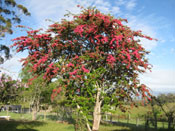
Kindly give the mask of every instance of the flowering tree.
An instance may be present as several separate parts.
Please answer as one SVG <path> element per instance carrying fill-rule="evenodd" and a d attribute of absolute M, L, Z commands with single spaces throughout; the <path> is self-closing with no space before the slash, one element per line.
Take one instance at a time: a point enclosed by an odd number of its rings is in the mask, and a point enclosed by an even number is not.
<path fill-rule="evenodd" d="M 9 104 L 9 102 L 14 102 L 18 99 L 17 98 L 22 90 L 21 89 L 22 86 L 25 86 L 20 83 L 22 82 L 15 80 L 11 80 L 13 79 L 9 76 L 5 74 L 2 74 L 0 78 L 0 102 L 2 102 L 4 104 Z"/>
<path fill-rule="evenodd" d="M 44 33 L 42 33 L 38 30 L 27 31 L 28 35 L 16 38 L 13 46 L 16 46 L 18 52 L 28 50 L 29 54 L 27 58 L 23 59 L 23 65 L 25 66 L 29 63 L 33 64 L 31 70 L 35 75 L 35 77 L 40 74 L 44 73 L 44 79 L 50 81 L 54 78 L 58 78 L 60 80 L 60 84 L 57 89 L 53 90 L 52 99 L 59 93 L 64 90 L 67 102 L 74 107 L 82 114 L 87 126 L 88 130 L 91 130 L 91 128 L 88 123 L 87 115 L 91 110 L 93 113 L 93 123 L 92 130 L 96 130 L 98 131 L 101 118 L 101 111 L 111 111 L 111 106 L 118 106 L 123 109 L 122 105 L 124 101 L 132 101 L 133 96 L 137 96 L 141 95 L 145 100 L 150 100 L 149 91 L 145 85 L 140 83 L 138 77 L 139 73 L 143 73 L 147 69 L 152 69 L 145 56 L 149 53 L 143 48 L 139 42 L 138 38 L 144 38 L 152 40 L 152 38 L 144 35 L 139 31 L 133 31 L 122 23 L 128 21 L 124 19 L 116 19 L 110 15 L 106 15 L 93 8 L 89 8 L 87 9 L 83 9 L 79 15 L 74 15 L 73 20 L 69 21 L 64 19 L 59 23 L 55 23 L 49 26 L 49 29 Z"/>

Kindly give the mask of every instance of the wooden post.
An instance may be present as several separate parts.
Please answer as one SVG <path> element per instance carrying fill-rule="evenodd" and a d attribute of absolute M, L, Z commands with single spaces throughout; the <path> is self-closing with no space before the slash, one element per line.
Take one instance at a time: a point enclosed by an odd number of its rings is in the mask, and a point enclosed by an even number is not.
<path fill-rule="evenodd" d="M 112 122 L 112 114 L 111 112 L 110 118 L 110 122 Z"/>
<path fill-rule="evenodd" d="M 21 107 L 19 114 L 20 112 L 21 119 L 23 119 L 22 110 L 22 109 Z"/>
<path fill-rule="evenodd" d="M 44 112 L 44 121 L 46 121 L 46 109 Z"/>
<path fill-rule="evenodd" d="M 127 120 L 127 124 L 129 124 L 130 116 L 130 114 L 128 114 Z"/>
<path fill-rule="evenodd" d="M 120 122 L 119 119 L 120 119 L 120 115 L 118 115 L 118 122 Z"/>
<path fill-rule="evenodd" d="M 9 116 L 9 105 L 6 110 L 7 112 L 7 116 Z"/>
<path fill-rule="evenodd" d="M 139 124 L 139 118 L 136 118 L 136 125 L 138 128 Z"/>
<path fill-rule="evenodd" d="M 106 122 L 108 119 L 108 117 L 106 113 Z"/>

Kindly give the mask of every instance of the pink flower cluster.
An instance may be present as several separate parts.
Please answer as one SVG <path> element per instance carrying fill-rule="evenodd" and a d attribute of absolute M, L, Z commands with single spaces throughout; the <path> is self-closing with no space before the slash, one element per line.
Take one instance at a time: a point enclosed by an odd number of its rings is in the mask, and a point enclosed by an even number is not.
<path fill-rule="evenodd" d="M 69 75 L 76 75 L 78 70 L 77 69 L 72 72 L 69 72 Z"/>
<path fill-rule="evenodd" d="M 82 67 L 83 72 L 88 73 L 89 73 L 89 70 L 84 67 L 84 64 Z"/>
<path fill-rule="evenodd" d="M 74 67 L 74 64 L 70 63 L 66 66 L 70 67 Z"/>
<path fill-rule="evenodd" d="M 108 55 L 106 62 L 107 60 L 108 64 L 112 64 L 113 65 L 115 61 L 116 63 L 116 60 L 113 56 L 113 55 L 109 54 L 111 55 Z"/>
<path fill-rule="evenodd" d="M 84 30 L 83 27 L 86 25 L 80 25 L 78 26 L 74 29 L 74 30 L 75 33 L 80 34 L 81 37 Z"/>

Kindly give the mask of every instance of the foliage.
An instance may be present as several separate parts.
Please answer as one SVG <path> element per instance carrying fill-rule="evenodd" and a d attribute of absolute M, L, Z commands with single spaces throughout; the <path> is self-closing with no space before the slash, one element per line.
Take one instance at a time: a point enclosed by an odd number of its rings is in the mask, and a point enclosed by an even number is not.
<path fill-rule="evenodd" d="M 20 16 L 19 18 L 19 14 L 17 14 L 17 9 L 21 11 L 22 14 L 29 16 L 30 14 L 27 9 L 27 8 L 20 4 L 16 3 L 16 1 L 14 0 L 1 0 L 0 3 L 0 24 L 1 22 L 0 29 L 0 37 L 4 37 L 6 32 L 12 34 L 13 32 L 12 27 L 12 23 L 20 23 L 21 21 Z"/>
<path fill-rule="evenodd" d="M 16 38 L 13 46 L 16 46 L 18 52 L 28 50 L 29 54 L 27 58 L 23 60 L 24 67 L 29 63 L 34 64 L 31 68 L 36 78 L 39 75 L 45 73 L 43 78 L 50 82 L 55 78 L 59 79 L 59 85 L 53 94 L 53 98 L 63 90 L 65 90 L 64 94 L 66 97 L 67 103 L 73 107 L 77 108 L 80 113 L 86 118 L 89 112 L 96 112 L 96 115 L 101 113 L 101 111 L 111 111 L 111 106 L 119 106 L 122 110 L 126 109 L 122 105 L 124 101 L 134 102 L 132 100 L 133 96 L 137 96 L 141 95 L 145 100 L 145 101 L 150 100 L 148 88 L 144 84 L 140 84 L 138 77 L 139 73 L 144 73 L 146 69 L 152 69 L 146 58 L 147 51 L 141 46 L 139 38 L 145 38 L 151 40 L 153 39 L 148 36 L 144 36 L 140 31 L 133 31 L 122 23 L 128 21 L 124 19 L 116 19 L 112 16 L 103 14 L 96 9 L 92 8 L 84 9 L 79 15 L 74 15 L 73 21 L 68 21 L 64 19 L 59 23 L 52 24 L 48 30 L 44 33 L 40 33 L 40 30 L 27 31 L 28 35 Z M 97 114 L 96 109 L 100 109 Z M 98 104 L 99 108 L 95 108 Z"/>
<path fill-rule="evenodd" d="M 18 97 L 22 90 L 23 87 L 24 89 L 24 86 L 20 81 L 12 80 L 13 79 L 9 76 L 5 74 L 2 74 L 0 78 L 0 102 L 2 102 L 4 104 L 8 104 L 12 102 L 17 102 L 15 101 L 19 98 Z"/>
<path fill-rule="evenodd" d="M 43 105 L 47 106 L 52 104 L 51 97 L 52 91 L 58 84 L 58 82 L 56 81 L 52 83 L 48 84 L 43 78 L 43 75 L 39 76 L 31 82 L 27 81 L 33 78 L 31 71 L 30 73 L 29 70 L 32 65 L 31 64 L 27 64 L 29 65 L 27 66 L 21 71 L 20 75 L 19 75 L 21 79 L 24 83 L 28 84 L 29 88 L 26 88 L 21 96 L 21 102 L 30 103 L 30 105 L 36 106 Z M 39 111 L 39 106 L 38 109 Z"/>
<path fill-rule="evenodd" d="M 169 103 L 174 103 L 175 101 L 175 94 L 171 93 L 167 93 L 169 94 L 161 94 L 157 96 L 157 98 L 162 104 Z"/>
<path fill-rule="evenodd" d="M 13 32 L 12 28 L 15 23 L 19 24 L 21 21 L 20 15 L 25 14 L 23 15 L 29 16 L 30 14 L 27 9 L 27 8 L 20 4 L 16 3 L 16 1 L 14 0 L 1 0 L 0 3 L 0 39 L 5 36 L 6 33 L 12 34 Z M 10 51 L 8 47 L 6 45 L 0 44 L 0 52 L 3 52 L 4 54 L 5 55 L 0 55 L 0 63 L 1 65 L 4 61 L 6 59 L 10 58 L 11 54 L 10 56 Z M 18 10 L 19 12 L 20 10 L 20 14 L 19 14 Z"/>
<path fill-rule="evenodd" d="M 175 96 L 172 94 L 164 95 L 166 94 L 162 94 L 160 95 L 156 98 L 157 97 L 152 97 L 153 101 L 152 104 L 157 104 L 158 108 L 159 106 L 159 110 L 160 110 L 164 113 L 168 120 L 168 128 L 170 131 L 172 127 L 173 128 L 172 126 L 174 122 L 175 112 L 175 107 L 174 103 L 167 103 L 165 99 L 164 98 L 166 97 L 171 98 Z"/>

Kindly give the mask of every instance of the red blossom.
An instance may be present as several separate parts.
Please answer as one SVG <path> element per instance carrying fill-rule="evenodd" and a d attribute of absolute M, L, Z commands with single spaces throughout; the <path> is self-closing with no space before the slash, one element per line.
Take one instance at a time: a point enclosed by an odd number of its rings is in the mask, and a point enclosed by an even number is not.
<path fill-rule="evenodd" d="M 79 58 L 79 56 L 77 55 L 73 58 L 74 60 Z"/>
<path fill-rule="evenodd" d="M 70 63 L 66 66 L 70 67 L 74 67 L 74 64 Z"/>
<path fill-rule="evenodd" d="M 76 75 L 78 70 L 77 69 L 72 72 L 69 72 L 69 75 Z"/>
<path fill-rule="evenodd" d="M 58 90 L 56 89 L 51 90 L 54 92 L 55 92 Z"/>
<path fill-rule="evenodd" d="M 132 53 L 136 56 L 136 58 L 140 59 L 140 54 L 139 56 L 138 50 L 136 50 Z"/>
<path fill-rule="evenodd" d="M 84 30 L 83 27 L 86 25 L 81 25 L 77 26 L 74 30 L 74 32 L 80 35 L 81 37 Z"/>
<path fill-rule="evenodd" d="M 126 53 L 126 55 L 129 61 L 131 61 L 131 57 L 129 53 Z"/>
<path fill-rule="evenodd" d="M 89 70 L 84 67 L 84 64 L 82 67 L 83 72 L 88 73 L 89 73 Z"/>
<path fill-rule="evenodd" d="M 113 56 L 113 55 L 109 54 L 111 55 L 108 55 L 106 62 L 107 60 L 108 64 L 112 64 L 113 65 L 115 61 L 116 63 L 116 60 Z"/>

